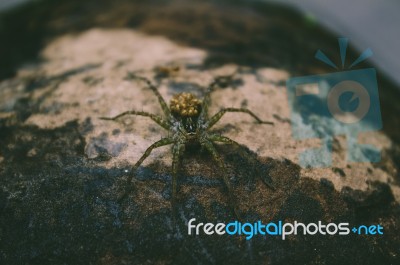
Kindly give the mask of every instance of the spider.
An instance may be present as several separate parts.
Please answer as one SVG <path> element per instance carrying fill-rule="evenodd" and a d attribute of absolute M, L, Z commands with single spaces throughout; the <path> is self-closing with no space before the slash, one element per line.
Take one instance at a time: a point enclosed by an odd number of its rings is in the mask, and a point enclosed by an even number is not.
<path fill-rule="evenodd" d="M 129 72 L 127 78 L 131 80 L 135 79 L 145 82 L 158 99 L 160 105 L 165 117 L 142 111 L 126 111 L 114 117 L 102 117 L 99 119 L 106 120 L 116 121 L 120 118 L 127 115 L 135 115 L 148 117 L 163 128 L 168 131 L 170 136 L 164 137 L 150 145 L 133 167 L 130 175 L 128 176 L 126 190 L 120 199 L 124 198 L 128 193 L 134 173 L 154 149 L 168 145 L 172 145 L 172 193 L 171 202 L 172 208 L 174 208 L 177 192 L 177 177 L 181 159 L 186 147 L 192 144 L 199 144 L 200 147 L 207 150 L 212 156 L 218 165 L 222 173 L 224 183 L 228 191 L 230 203 L 231 203 L 236 215 L 238 216 L 234 203 L 234 199 L 231 185 L 227 176 L 224 163 L 221 157 L 214 146 L 216 142 L 241 146 L 237 142 L 227 137 L 214 133 L 210 130 L 221 118 L 226 112 L 246 113 L 255 119 L 255 121 L 261 124 L 268 124 L 273 125 L 273 122 L 263 121 L 252 112 L 246 108 L 224 108 L 212 116 L 208 116 L 208 108 L 211 102 L 210 95 L 217 85 L 223 87 L 228 85 L 232 76 L 222 76 L 215 78 L 213 82 L 208 86 L 203 101 L 199 100 L 196 96 L 191 93 L 180 93 L 173 96 L 168 107 L 164 99 L 153 84 L 147 79 L 143 77 L 137 76 Z"/>

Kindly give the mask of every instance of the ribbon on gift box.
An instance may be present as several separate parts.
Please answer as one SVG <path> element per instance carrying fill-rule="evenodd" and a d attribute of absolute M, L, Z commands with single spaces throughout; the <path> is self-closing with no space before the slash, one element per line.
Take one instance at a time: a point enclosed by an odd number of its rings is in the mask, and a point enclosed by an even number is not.
<path fill-rule="evenodd" d="M 346 52 L 348 44 L 348 39 L 346 38 L 338 38 L 342 67 L 343 70 L 345 68 L 345 64 Z M 373 51 L 369 48 L 365 50 L 364 50 L 362 54 L 350 65 L 348 69 L 352 68 L 353 67 L 373 55 Z M 318 50 L 315 55 L 315 58 L 319 60 L 336 69 L 338 69 L 338 66 L 334 63 L 320 50 Z"/>

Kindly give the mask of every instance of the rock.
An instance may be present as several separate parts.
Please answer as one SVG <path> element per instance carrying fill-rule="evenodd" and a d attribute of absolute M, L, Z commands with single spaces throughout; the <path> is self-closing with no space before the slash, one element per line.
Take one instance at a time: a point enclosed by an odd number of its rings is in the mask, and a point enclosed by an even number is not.
<path fill-rule="evenodd" d="M 36 19 L 38 10 L 47 10 L 51 17 L 37 22 L 34 43 L 41 43 L 39 50 L 41 61 L 17 67 L 15 75 L 0 82 L 0 127 L 0 263 L 5 264 L 133 264 L 185 264 L 189 263 L 208 264 L 293 264 L 386 264 L 399 262 L 400 226 L 400 192 L 398 170 L 398 140 L 393 132 L 398 128 L 398 123 L 384 124 L 385 131 L 360 135 L 360 142 L 368 142 L 383 149 L 383 161 L 377 164 L 365 163 L 347 165 L 346 158 L 346 138 L 335 138 L 333 166 L 328 168 L 304 169 L 298 165 L 298 153 L 306 148 L 318 146 L 320 140 L 295 141 L 292 136 L 285 84 L 287 77 L 325 71 L 310 64 L 316 47 L 332 51 L 336 39 L 326 33 L 327 39 L 318 38 L 323 29 L 305 26 L 300 16 L 287 9 L 265 4 L 225 3 L 223 13 L 214 2 L 196 2 L 196 7 L 176 1 L 160 5 L 122 1 L 111 8 L 101 0 L 90 11 L 69 21 L 71 10 L 61 11 L 65 1 L 56 6 L 46 2 L 42 7 L 32 2 L 30 11 Z M 185 152 L 180 173 L 176 221 L 171 210 L 171 149 L 167 147 L 155 150 L 134 174 L 131 191 L 125 200 L 118 202 L 118 197 L 125 191 L 127 178 L 134 164 L 151 144 L 168 133 L 145 117 L 126 117 L 117 122 L 100 120 L 132 109 L 162 114 L 157 99 L 142 82 L 130 80 L 128 72 L 149 78 L 168 102 L 175 93 L 190 92 L 201 97 L 215 77 L 235 73 L 232 82 L 213 93 L 210 111 L 214 113 L 223 107 L 247 107 L 264 120 L 273 121 L 275 125 L 257 124 L 244 114 L 226 114 L 214 130 L 235 140 L 240 146 L 217 146 L 228 168 L 225 173 L 232 184 L 237 207 L 244 221 L 283 222 L 348 222 L 351 226 L 377 224 L 384 226 L 384 236 L 358 235 L 339 236 L 305 235 L 289 236 L 285 241 L 279 237 L 258 235 L 247 241 L 244 236 L 188 235 L 186 223 L 193 217 L 199 222 L 229 222 L 236 219 L 219 171 L 208 153 L 195 147 Z M 382 100 L 388 100 L 382 115 L 393 121 L 397 105 L 389 101 L 399 94 L 390 83 L 384 85 Z M 14 14 L 16 19 L 28 13 L 24 8 Z M 37 32 L 42 32 L 48 41 L 42 42 Z M 310 37 L 308 42 L 303 42 L 301 33 Z M 49 24 L 57 34 L 50 36 Z M 71 6 L 79 6 L 79 1 L 71 1 Z M 58 12 L 57 21 L 52 14 Z"/>

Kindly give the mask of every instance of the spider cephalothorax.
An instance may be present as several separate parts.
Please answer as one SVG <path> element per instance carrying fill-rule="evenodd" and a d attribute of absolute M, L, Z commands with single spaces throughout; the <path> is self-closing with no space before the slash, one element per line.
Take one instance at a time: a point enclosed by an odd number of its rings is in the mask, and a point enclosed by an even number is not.
<path fill-rule="evenodd" d="M 223 86 L 231 76 L 223 76 L 215 79 L 208 88 L 203 101 L 199 100 L 192 93 L 181 93 L 176 95 L 171 99 L 169 107 L 154 85 L 147 79 L 128 73 L 129 79 L 137 79 L 145 82 L 157 97 L 163 111 L 164 117 L 141 111 L 127 111 L 111 118 L 100 118 L 106 120 L 116 120 L 121 117 L 127 115 L 137 115 L 149 117 L 155 122 L 168 131 L 170 135 L 152 144 L 135 164 L 131 173 L 128 178 L 127 189 L 129 189 L 135 171 L 150 154 L 156 148 L 167 145 L 173 145 L 172 150 L 173 155 L 172 170 L 172 204 L 173 208 L 177 192 L 177 175 L 180 164 L 180 160 L 188 144 L 196 142 L 203 148 L 209 151 L 216 162 L 222 171 L 224 182 L 229 192 L 230 200 L 234 209 L 232 190 L 229 180 L 225 172 L 225 167 L 223 161 L 214 146 L 216 142 L 239 145 L 238 143 L 227 137 L 214 133 L 210 130 L 221 118 L 227 112 L 239 112 L 246 113 L 253 117 L 258 123 L 273 124 L 272 122 L 264 122 L 248 109 L 242 108 L 226 108 L 222 109 L 211 117 L 208 116 L 208 107 L 210 103 L 210 94 L 216 86 Z M 127 194 L 127 190 L 123 196 Z"/>

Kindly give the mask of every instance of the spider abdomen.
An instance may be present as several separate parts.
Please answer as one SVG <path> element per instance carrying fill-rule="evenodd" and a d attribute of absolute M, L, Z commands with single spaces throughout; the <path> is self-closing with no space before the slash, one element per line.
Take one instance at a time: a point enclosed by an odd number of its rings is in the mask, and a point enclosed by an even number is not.
<path fill-rule="evenodd" d="M 170 102 L 170 108 L 173 115 L 177 118 L 186 118 L 190 117 L 195 118 L 199 116 L 201 109 L 201 100 L 199 100 L 196 96 L 191 93 L 180 93 L 175 95 L 174 95 Z"/>

